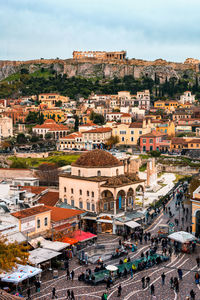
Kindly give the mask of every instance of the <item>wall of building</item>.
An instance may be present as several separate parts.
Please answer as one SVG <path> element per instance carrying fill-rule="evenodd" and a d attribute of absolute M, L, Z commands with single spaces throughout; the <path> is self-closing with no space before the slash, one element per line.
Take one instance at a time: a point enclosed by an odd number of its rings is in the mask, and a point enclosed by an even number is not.
<path fill-rule="evenodd" d="M 110 177 L 118 175 L 124 174 L 124 166 L 111 167 L 103 168 L 82 168 L 73 166 L 72 169 L 71 174 L 76 176 L 87 177 L 93 177 L 98 176 L 98 172 L 102 173 L 101 174 L 100 176 L 106 176 Z"/>

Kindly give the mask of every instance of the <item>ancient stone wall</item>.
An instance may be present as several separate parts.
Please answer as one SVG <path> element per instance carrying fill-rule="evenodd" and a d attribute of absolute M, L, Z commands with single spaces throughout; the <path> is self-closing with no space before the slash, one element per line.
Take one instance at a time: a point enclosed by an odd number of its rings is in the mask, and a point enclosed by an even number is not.
<path fill-rule="evenodd" d="M 119 60 L 119 61 L 127 59 L 126 58 L 126 52 L 124 51 L 114 52 L 96 51 L 74 51 L 73 54 L 73 59 L 80 60 L 89 58 L 93 58 L 99 60 L 104 60 L 108 61 Z"/>

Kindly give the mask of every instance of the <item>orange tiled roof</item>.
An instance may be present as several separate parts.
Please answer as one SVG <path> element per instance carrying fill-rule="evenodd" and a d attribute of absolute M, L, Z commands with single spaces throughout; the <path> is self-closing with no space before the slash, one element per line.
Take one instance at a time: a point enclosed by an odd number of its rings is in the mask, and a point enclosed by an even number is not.
<path fill-rule="evenodd" d="M 143 123 L 139 122 L 134 122 L 130 124 L 129 128 L 142 128 L 143 127 Z"/>
<path fill-rule="evenodd" d="M 151 137 L 149 138 L 153 137 L 151 138 L 155 137 L 166 136 L 167 134 L 159 132 L 153 131 L 153 132 L 142 135 L 141 134 L 142 139 L 144 137 Z"/>
<path fill-rule="evenodd" d="M 45 194 L 46 195 L 41 196 L 38 202 L 45 205 L 50 206 L 55 206 L 59 199 L 59 192 L 50 192 L 50 191 Z"/>
<path fill-rule="evenodd" d="M 13 213 L 11 213 L 11 215 L 19 219 L 21 219 L 36 215 L 42 213 L 46 212 L 51 210 L 51 208 L 50 208 L 46 206 L 47 207 L 40 205 L 42 206 L 37 206 L 30 208 L 26 209 Z"/>
<path fill-rule="evenodd" d="M 121 118 L 126 117 L 130 117 L 132 116 L 128 113 L 123 113 L 123 116 L 122 114 Z"/>
<path fill-rule="evenodd" d="M 36 194 L 40 194 L 46 190 L 48 190 L 48 187 L 34 186 L 21 186 L 22 191 L 23 189 L 28 190 L 32 191 L 30 192 Z"/>
<path fill-rule="evenodd" d="M 97 128 L 82 132 L 85 133 L 104 133 L 112 131 L 112 129 L 108 127 L 106 128 Z"/>
<path fill-rule="evenodd" d="M 57 207 L 45 206 L 46 209 L 51 210 L 51 219 L 54 223 L 55 222 L 68 219 L 72 217 L 77 216 L 84 213 L 84 211 L 80 210 L 70 209 Z"/>

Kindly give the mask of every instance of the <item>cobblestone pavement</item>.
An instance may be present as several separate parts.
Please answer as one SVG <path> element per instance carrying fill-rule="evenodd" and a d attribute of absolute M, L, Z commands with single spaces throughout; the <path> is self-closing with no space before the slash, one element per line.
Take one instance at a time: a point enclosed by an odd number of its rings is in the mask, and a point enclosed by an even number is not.
<path fill-rule="evenodd" d="M 113 300 L 117 299 L 126 300 L 142 300 L 151 299 L 149 287 L 142 289 L 141 278 L 148 275 L 150 278 L 150 284 L 154 283 L 155 289 L 156 300 L 184 300 L 189 294 L 191 289 L 195 290 L 197 300 L 200 300 L 200 286 L 195 285 L 194 274 L 197 269 L 196 260 L 197 255 L 200 255 L 200 247 L 197 246 L 194 254 L 179 254 L 179 256 L 172 255 L 171 260 L 146 270 L 141 271 L 135 274 L 133 278 L 129 275 L 125 278 L 115 281 L 113 286 L 107 291 L 108 295 L 108 300 Z M 34 294 L 35 290 L 32 290 L 32 295 L 31 299 L 40 300 L 44 300 L 51 299 L 51 292 L 53 287 L 55 287 L 58 299 L 62 300 L 67 299 L 66 294 L 67 289 L 74 290 L 75 300 L 90 300 L 101 299 L 102 294 L 106 291 L 106 285 L 102 284 L 95 286 L 91 286 L 79 281 L 78 280 L 78 275 L 88 267 L 78 265 L 77 259 L 73 259 L 70 263 L 70 272 L 73 268 L 75 272 L 75 281 L 67 280 L 64 272 L 59 274 L 59 278 L 42 283 L 40 293 Z M 118 245 L 118 236 L 102 234 L 98 236 L 98 242 L 103 243 L 109 247 L 114 248 Z M 182 281 L 179 281 L 179 292 L 177 295 L 174 290 L 170 288 L 170 284 L 169 282 L 171 277 L 178 277 L 177 268 L 182 268 L 183 272 L 183 277 Z M 166 223 L 169 219 L 168 213 L 161 214 L 154 222 L 148 231 L 151 231 L 152 235 L 157 231 L 159 223 L 160 224 Z M 139 245 L 137 253 L 130 252 L 129 255 L 131 259 L 140 257 L 141 251 L 146 251 L 149 247 L 149 242 L 146 244 Z M 175 209 L 175 203 L 173 199 L 168 205 L 171 209 L 174 216 L 170 221 L 179 217 L 179 211 Z M 117 289 L 121 282 L 122 289 L 122 293 L 121 297 L 117 297 Z M 161 274 L 165 272 L 166 277 L 164 287 L 161 283 Z M 184 224 L 180 223 L 183 230 L 189 225 L 186 223 Z M 120 259 L 109 262 L 112 264 L 118 264 L 119 260 Z M 180 211 L 180 221 L 183 214 L 182 208 Z M 161 253 L 161 247 L 159 247 L 158 253 Z M 92 269 L 96 266 L 88 266 Z"/>

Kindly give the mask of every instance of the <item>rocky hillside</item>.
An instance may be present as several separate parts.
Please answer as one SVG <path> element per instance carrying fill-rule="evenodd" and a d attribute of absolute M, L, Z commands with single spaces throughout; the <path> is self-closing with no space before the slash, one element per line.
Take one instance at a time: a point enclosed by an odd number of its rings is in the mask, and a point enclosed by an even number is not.
<path fill-rule="evenodd" d="M 40 59 L 42 60 L 24 61 L 0 61 L 0 81 L 5 79 L 11 75 L 20 72 L 22 68 L 27 69 L 29 73 L 33 73 L 41 69 L 41 68 L 54 70 L 59 74 L 66 74 L 67 77 L 78 76 L 89 78 L 93 77 L 104 78 L 124 77 L 126 75 L 132 75 L 136 78 L 140 78 L 143 76 L 154 79 L 156 75 L 160 80 L 161 83 L 168 79 L 173 77 L 178 78 L 187 78 L 194 79 L 199 71 L 199 63 L 187 63 L 187 59 L 185 63 L 178 63 L 168 62 L 161 59 L 154 61 L 148 61 L 132 59 L 133 60 L 126 60 L 122 62 L 101 61 L 93 59 L 79 60 L 68 59 L 64 60 L 54 59 L 56 60 L 48 60 Z"/>

